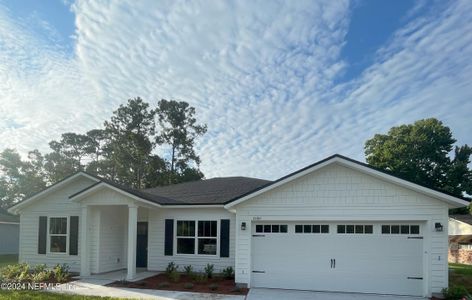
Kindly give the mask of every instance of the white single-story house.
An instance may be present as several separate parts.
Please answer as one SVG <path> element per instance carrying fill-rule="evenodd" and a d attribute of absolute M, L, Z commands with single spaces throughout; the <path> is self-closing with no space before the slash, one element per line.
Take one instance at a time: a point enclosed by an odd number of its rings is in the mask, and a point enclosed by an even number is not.
<path fill-rule="evenodd" d="M 449 215 L 449 262 L 456 263 L 468 264 L 472 265 L 472 215 L 468 214 L 463 215 Z"/>
<path fill-rule="evenodd" d="M 10 212 L 20 215 L 20 261 L 36 264 L 66 263 L 83 276 L 126 268 L 128 279 L 135 278 L 137 267 L 155 271 L 163 271 L 170 261 L 180 266 L 191 265 L 199 271 L 209 262 L 218 271 L 228 266 L 234 266 L 236 283 L 250 287 L 257 287 L 428 296 L 448 286 L 448 209 L 469 205 L 467 201 L 393 176 L 362 163 L 340 155 L 334 155 L 274 181 L 240 177 L 217 178 L 143 190 L 130 189 L 83 172 L 75 174 L 10 208 Z"/>
<path fill-rule="evenodd" d="M 19 220 L 18 216 L 12 215 L 3 209 L 0 208 L 0 255 L 5 255 L 18 254 L 19 246 Z"/>

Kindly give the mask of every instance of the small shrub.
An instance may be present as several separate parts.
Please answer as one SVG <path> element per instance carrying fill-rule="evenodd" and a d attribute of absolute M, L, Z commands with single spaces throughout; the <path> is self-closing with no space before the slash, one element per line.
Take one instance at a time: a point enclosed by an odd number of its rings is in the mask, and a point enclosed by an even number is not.
<path fill-rule="evenodd" d="M 214 265 L 212 264 L 207 264 L 205 268 L 204 269 L 205 275 L 206 273 L 207 278 L 211 279 L 213 276 L 214 269 Z"/>
<path fill-rule="evenodd" d="M 31 278 L 30 273 L 30 267 L 29 265 L 25 263 L 20 263 L 22 264 L 12 264 L 5 267 L 1 269 L 1 274 L 0 276 L 4 282 L 21 282 L 30 281 Z"/>
<path fill-rule="evenodd" d="M 207 277 L 205 273 L 194 273 L 192 277 L 193 280 L 197 282 L 205 282 L 207 281 Z"/>
<path fill-rule="evenodd" d="M 212 284 L 211 284 L 208 286 L 210 290 L 214 291 L 218 289 L 218 285 L 214 283 Z"/>
<path fill-rule="evenodd" d="M 471 296 L 470 295 L 465 287 L 460 285 L 456 285 L 458 286 L 453 286 L 449 288 L 444 288 L 442 291 L 443 294 L 446 300 L 455 300 L 462 299 L 465 297 Z"/>
<path fill-rule="evenodd" d="M 66 264 L 61 264 L 63 265 L 57 264 L 53 269 L 54 278 L 58 283 L 62 283 L 67 281 L 69 279 L 70 275 L 69 270 L 69 266 Z"/>
<path fill-rule="evenodd" d="M 167 282 L 161 282 L 158 284 L 158 288 L 167 288 L 169 287 L 169 283 Z"/>
<path fill-rule="evenodd" d="M 193 267 L 190 265 L 186 265 L 188 266 L 184 266 L 184 270 L 185 274 L 191 276 L 193 273 Z"/>
<path fill-rule="evenodd" d="M 47 271 L 47 267 L 46 264 L 39 264 L 35 266 L 33 271 L 34 273 L 38 273 L 42 272 Z"/>
<path fill-rule="evenodd" d="M 222 271 L 223 277 L 227 279 L 231 279 L 234 278 L 234 271 L 233 267 L 229 266 L 229 267 L 223 269 Z"/>
<path fill-rule="evenodd" d="M 178 267 L 174 262 L 170 262 L 166 268 L 166 272 L 168 275 L 174 272 L 177 272 L 178 268 Z"/>
<path fill-rule="evenodd" d="M 50 280 L 52 272 L 48 270 L 45 270 L 41 271 L 32 273 L 31 278 L 32 281 L 38 283 L 42 282 L 46 282 Z"/>
<path fill-rule="evenodd" d="M 184 284 L 184 288 L 187 289 L 193 289 L 194 285 L 193 283 L 188 282 Z"/>
<path fill-rule="evenodd" d="M 172 272 L 168 274 L 168 278 L 173 282 L 178 282 L 180 279 L 180 273 L 175 270 L 173 271 Z"/>

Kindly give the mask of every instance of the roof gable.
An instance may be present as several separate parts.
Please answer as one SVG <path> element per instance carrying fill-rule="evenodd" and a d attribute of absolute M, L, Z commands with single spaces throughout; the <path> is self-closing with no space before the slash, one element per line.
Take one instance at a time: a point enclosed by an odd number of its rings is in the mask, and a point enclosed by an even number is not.
<path fill-rule="evenodd" d="M 55 191 L 56 191 L 79 178 L 86 178 L 96 182 L 99 180 L 97 178 L 91 175 L 81 171 L 78 172 L 67 177 L 47 187 L 41 191 L 15 204 L 8 209 L 8 213 L 16 214 L 23 208 L 33 203 L 47 195 Z"/>
<path fill-rule="evenodd" d="M 336 163 L 383 180 L 403 187 L 445 202 L 451 207 L 461 207 L 469 204 L 467 201 L 447 194 L 443 192 L 408 181 L 395 176 L 358 161 L 337 154 L 294 172 L 275 181 L 231 200 L 226 203 L 225 208 L 228 209 L 243 202 L 290 182 L 308 174 L 315 172 L 329 165 Z"/>

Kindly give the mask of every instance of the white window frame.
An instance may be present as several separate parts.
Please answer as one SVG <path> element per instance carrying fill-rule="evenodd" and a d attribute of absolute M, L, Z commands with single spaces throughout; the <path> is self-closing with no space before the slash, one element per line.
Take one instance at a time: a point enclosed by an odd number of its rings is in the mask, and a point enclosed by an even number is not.
<path fill-rule="evenodd" d="M 70 226 L 70 216 L 62 216 L 64 215 L 57 216 L 53 215 L 55 216 L 48 216 L 47 229 L 47 252 L 48 254 L 59 255 L 68 255 L 69 251 L 69 246 Z M 51 234 L 50 231 L 51 219 L 54 218 L 65 218 L 66 220 L 66 234 Z M 51 251 L 51 236 L 65 236 L 66 238 L 66 247 L 65 252 L 61 252 Z"/>
<path fill-rule="evenodd" d="M 221 225 L 219 220 L 209 218 L 195 219 L 186 219 L 178 219 L 174 220 L 174 256 L 200 257 L 215 258 L 219 258 L 220 254 L 220 227 Z M 216 221 L 217 226 L 216 231 L 216 237 L 198 237 L 198 221 Z M 216 239 L 216 254 L 198 254 L 198 239 Z M 191 239 L 192 237 L 195 241 L 194 254 L 182 253 L 178 253 L 177 242 L 178 238 L 186 238 Z M 195 231 L 194 236 L 177 236 L 177 226 L 178 222 L 182 222 L 189 221 L 195 222 Z"/>

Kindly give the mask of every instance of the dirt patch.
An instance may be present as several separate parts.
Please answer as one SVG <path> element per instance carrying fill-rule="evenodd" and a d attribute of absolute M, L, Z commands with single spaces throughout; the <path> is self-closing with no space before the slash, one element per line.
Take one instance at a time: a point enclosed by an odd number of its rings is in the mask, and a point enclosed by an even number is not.
<path fill-rule="evenodd" d="M 234 279 L 227 279 L 220 277 L 216 277 L 204 280 L 200 279 L 196 279 L 192 276 L 181 274 L 179 280 L 175 282 L 170 279 L 166 274 L 161 274 L 136 282 L 128 282 L 116 281 L 106 286 L 148 289 L 167 290 L 178 291 L 212 293 L 236 295 L 245 295 L 249 292 L 247 288 L 236 288 Z"/>

